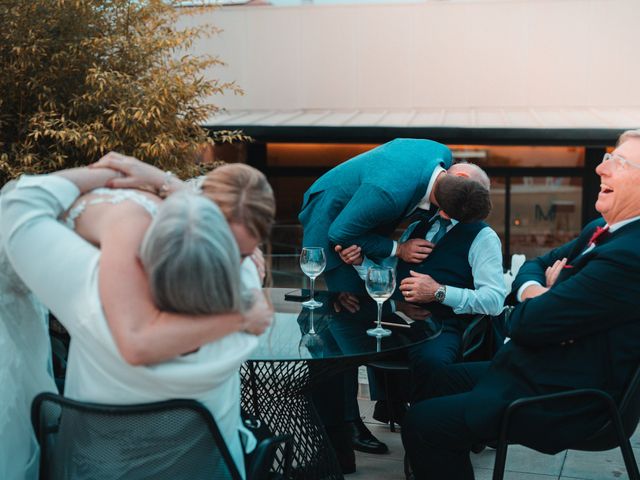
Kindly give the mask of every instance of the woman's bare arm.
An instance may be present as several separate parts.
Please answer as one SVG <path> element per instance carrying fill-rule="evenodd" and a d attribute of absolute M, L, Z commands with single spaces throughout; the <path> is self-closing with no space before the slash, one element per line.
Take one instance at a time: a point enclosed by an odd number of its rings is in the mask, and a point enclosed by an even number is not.
<path fill-rule="evenodd" d="M 176 314 L 159 311 L 153 303 L 146 276 L 137 256 L 138 249 L 150 221 L 149 216 L 137 205 L 125 202 L 109 210 L 101 240 L 101 256 L 99 274 L 99 286 L 104 312 L 117 345 L 124 359 L 129 363 L 135 365 L 149 364 L 167 360 L 196 349 L 204 344 L 242 330 L 257 334 L 262 333 L 270 323 L 272 312 L 261 294 L 257 296 L 254 306 L 246 314 L 231 313 L 203 316 Z"/>
<path fill-rule="evenodd" d="M 241 330 L 257 335 L 262 333 L 270 324 L 273 312 L 262 294 L 255 295 L 254 306 L 243 314 L 237 313 L 203 316 L 175 314 L 159 311 L 153 303 L 146 276 L 137 256 L 140 244 L 150 220 L 148 213 L 139 205 L 133 202 L 124 202 L 119 204 L 102 203 L 95 205 L 87 205 L 85 212 L 76 220 L 76 227 L 87 240 L 101 247 L 101 266 L 99 274 L 100 295 L 106 317 L 120 353 L 127 362 L 135 365 L 155 363 L 169 359 L 198 348 L 204 344 Z M 105 168 L 78 168 L 55 173 L 73 182 L 82 193 L 91 190 L 121 176 L 118 172 Z"/>

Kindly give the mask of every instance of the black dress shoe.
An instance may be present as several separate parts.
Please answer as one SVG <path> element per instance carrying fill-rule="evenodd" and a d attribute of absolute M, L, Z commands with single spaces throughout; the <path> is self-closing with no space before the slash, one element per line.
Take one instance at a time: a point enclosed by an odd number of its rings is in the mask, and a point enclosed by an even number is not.
<path fill-rule="evenodd" d="M 364 424 L 361 418 L 358 419 L 348 424 L 351 429 L 351 436 L 353 448 L 355 450 L 367 453 L 378 454 L 383 454 L 388 452 L 388 448 L 387 445 L 377 439 Z"/>
<path fill-rule="evenodd" d="M 482 443 L 475 443 L 477 444 L 472 444 L 470 449 L 472 453 L 478 454 L 482 452 L 487 446 L 486 444 Z"/>
<path fill-rule="evenodd" d="M 351 429 L 346 425 L 342 425 L 335 427 L 326 427 L 327 435 L 336 455 L 340 467 L 343 474 L 347 474 L 354 473 L 356 470 L 355 455 L 351 440 Z"/>
<path fill-rule="evenodd" d="M 390 423 L 391 414 L 391 407 L 393 410 L 394 418 L 394 422 L 401 426 L 408 408 L 406 402 L 392 402 L 391 406 L 385 400 L 378 400 L 375 405 L 373 415 L 374 419 L 382 423 Z"/>

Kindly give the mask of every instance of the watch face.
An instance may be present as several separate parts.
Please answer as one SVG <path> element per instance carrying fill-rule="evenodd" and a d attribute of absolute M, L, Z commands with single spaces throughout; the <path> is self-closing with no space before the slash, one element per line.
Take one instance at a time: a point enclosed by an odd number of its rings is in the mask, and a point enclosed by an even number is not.
<path fill-rule="evenodd" d="M 434 296 L 435 296 L 436 301 L 440 302 L 440 303 L 444 301 L 445 297 L 445 290 L 441 287 L 436 291 Z"/>

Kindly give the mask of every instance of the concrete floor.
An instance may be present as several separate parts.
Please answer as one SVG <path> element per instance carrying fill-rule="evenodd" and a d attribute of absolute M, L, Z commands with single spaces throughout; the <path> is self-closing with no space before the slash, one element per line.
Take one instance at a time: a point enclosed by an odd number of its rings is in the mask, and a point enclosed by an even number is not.
<path fill-rule="evenodd" d="M 603 452 L 593 452 L 565 451 L 553 456 L 542 454 L 521 446 L 515 445 L 509 447 L 505 480 L 622 480 L 628 478 L 619 449 Z M 364 421 L 375 436 L 388 445 L 391 452 L 385 455 L 374 455 L 356 452 L 357 472 L 346 476 L 347 480 L 365 479 L 370 480 L 404 480 L 403 467 L 403 459 L 404 453 L 398 428 L 395 433 L 390 432 L 389 427 L 372 419 L 373 401 L 359 399 L 360 407 Z M 490 480 L 492 475 L 495 451 L 491 449 L 485 449 L 481 454 L 471 454 L 477 480 Z M 636 458 L 640 460 L 640 429 L 638 429 L 632 438 L 632 444 Z"/>

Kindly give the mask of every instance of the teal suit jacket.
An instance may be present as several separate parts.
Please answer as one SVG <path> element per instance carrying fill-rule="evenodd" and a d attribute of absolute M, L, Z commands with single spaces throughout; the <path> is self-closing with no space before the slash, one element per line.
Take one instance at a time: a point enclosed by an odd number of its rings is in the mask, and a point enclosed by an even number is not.
<path fill-rule="evenodd" d="M 640 219 L 625 225 L 603 240 L 589 252 L 583 253 L 596 226 L 605 224 L 601 218 L 586 226 L 578 238 L 526 264 L 520 269 L 513 286 L 514 293 L 525 281 L 534 280 L 545 285 L 545 269 L 559 259 L 566 257 L 571 267 L 565 269 L 548 293 L 519 304 L 510 315 L 508 328 L 511 340 L 498 351 L 487 374 L 479 380 L 472 392 L 476 406 L 468 409 L 466 415 L 468 425 L 475 431 L 485 435 L 493 430 L 496 435 L 502 412 L 508 403 L 518 398 L 580 388 L 598 388 L 606 391 L 618 400 L 640 361 L 640 251 Z M 587 407 L 575 401 L 566 401 L 550 409 L 532 408 L 526 416 L 518 416 L 512 429 L 514 441 L 548 453 L 556 453 L 595 431 L 605 420 L 602 409 L 595 406 Z"/>
<path fill-rule="evenodd" d="M 389 237 L 403 218 L 410 214 L 424 196 L 434 169 L 438 166 L 448 169 L 451 164 L 451 152 L 446 146 L 429 140 L 413 139 L 396 139 L 353 158 L 329 171 L 318 179 L 305 194 L 299 218 L 304 230 L 302 245 L 324 247 L 327 258 L 327 271 L 341 265 L 340 257 L 334 252 L 335 245 L 349 246 L 353 244 L 361 245 L 365 255 L 373 259 L 385 258 L 391 254 L 393 243 Z"/>

